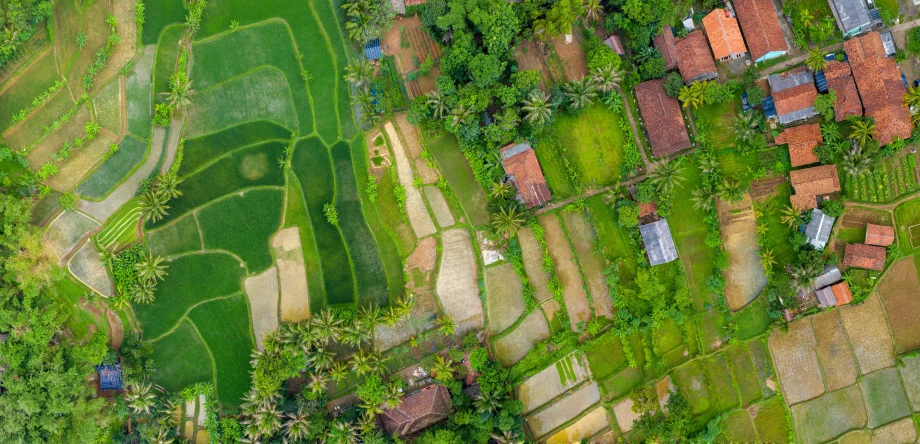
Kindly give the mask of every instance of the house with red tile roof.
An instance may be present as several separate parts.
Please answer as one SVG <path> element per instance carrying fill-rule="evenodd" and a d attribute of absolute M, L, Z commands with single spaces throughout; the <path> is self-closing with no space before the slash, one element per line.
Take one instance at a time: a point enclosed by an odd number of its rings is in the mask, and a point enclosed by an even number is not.
<path fill-rule="evenodd" d="M 517 190 L 516 198 L 527 207 L 531 208 L 543 205 L 552 198 L 538 160 L 532 147 L 526 142 L 518 144 L 509 144 L 500 150 L 503 166 L 508 179 L 513 183 Z"/>
<path fill-rule="evenodd" d="M 424 388 L 403 397 L 398 407 L 385 409 L 381 415 L 383 424 L 388 435 L 408 436 L 447 418 L 451 410 L 451 399 L 448 389 L 441 385 L 430 385 Z"/>
<path fill-rule="evenodd" d="M 817 93 L 813 76 L 803 68 L 799 68 L 787 72 L 769 75 L 767 79 L 772 93 L 771 99 L 774 103 L 778 120 L 781 124 L 786 125 L 818 115 L 814 108 L 814 104 Z"/>
<path fill-rule="evenodd" d="M 834 91 L 835 95 L 834 111 L 835 115 L 835 120 L 839 122 L 844 120 L 849 116 L 862 116 L 863 112 L 862 105 L 854 79 L 848 62 L 840 62 L 835 60 L 827 62 L 824 71 L 825 76 L 829 90 Z"/>
<path fill-rule="evenodd" d="M 613 52 L 621 56 L 625 55 L 625 51 L 620 38 L 616 35 L 612 33 L 604 42 Z"/>
<path fill-rule="evenodd" d="M 747 49 L 745 45 L 737 19 L 724 9 L 716 8 L 701 20 L 714 56 L 718 60 L 723 61 L 740 58 L 747 53 Z"/>
<path fill-rule="evenodd" d="M 661 34 L 655 36 L 653 39 L 654 46 L 659 50 L 665 62 L 665 70 L 672 70 L 678 66 L 678 57 L 676 44 L 672 29 L 670 26 L 664 26 Z"/>
<path fill-rule="evenodd" d="M 640 83 L 634 90 L 644 125 L 652 152 L 657 157 L 665 156 L 690 147 L 691 145 L 679 102 L 674 98 L 667 95 L 664 89 L 664 79 L 656 79 Z"/>
<path fill-rule="evenodd" d="M 706 38 L 701 30 L 696 30 L 688 34 L 685 38 L 676 40 L 676 46 L 678 58 L 678 68 L 681 76 L 685 83 L 689 84 L 694 82 L 701 81 L 710 80 L 718 77 L 718 73 L 707 42 Z"/>
<path fill-rule="evenodd" d="M 897 139 L 905 139 L 910 137 L 913 129 L 909 110 L 902 100 L 907 91 L 897 65 L 893 59 L 887 57 L 883 42 L 877 30 L 843 42 L 862 103 L 865 115 L 874 119 L 876 131 L 874 137 L 882 146 L 886 145 Z"/>
<path fill-rule="evenodd" d="M 895 240 L 895 232 L 893 227 L 873 224 L 869 223 L 866 230 L 865 244 L 870 245 L 885 247 L 892 245 Z"/>
<path fill-rule="evenodd" d="M 772 0 L 735 0 L 734 7 L 749 52 L 754 62 L 762 62 L 786 54 L 789 48 L 782 31 L 779 20 L 779 16 Z"/>
<path fill-rule="evenodd" d="M 846 244 L 843 265 L 850 267 L 879 271 L 883 270 L 886 262 L 886 250 L 884 247 L 861 244 Z"/>
<path fill-rule="evenodd" d="M 814 148 L 822 143 L 823 139 L 819 123 L 787 128 L 778 136 L 774 140 L 777 145 L 788 144 L 792 167 L 796 167 L 816 163 L 820 160 L 814 152 Z"/>
<path fill-rule="evenodd" d="M 841 306 L 846 304 L 852 301 L 853 296 L 850 288 L 847 282 L 841 282 L 836 284 L 835 284 L 830 287 L 835 297 L 836 302 L 835 306 Z"/>
<path fill-rule="evenodd" d="M 840 191 L 840 183 L 836 166 L 834 165 L 823 165 L 820 166 L 796 170 L 790 172 L 790 181 L 795 191 L 790 199 L 793 206 L 801 211 L 817 208 L 818 204 L 818 197 Z"/>
<path fill-rule="evenodd" d="M 656 212 L 658 208 L 656 202 L 646 203 L 638 202 L 639 216 L 640 218 L 652 215 Z"/>

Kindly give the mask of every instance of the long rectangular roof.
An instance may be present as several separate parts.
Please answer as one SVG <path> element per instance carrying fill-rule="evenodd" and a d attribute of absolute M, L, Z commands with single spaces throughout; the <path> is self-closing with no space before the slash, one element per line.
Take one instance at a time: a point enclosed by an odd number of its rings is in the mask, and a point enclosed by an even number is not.
<path fill-rule="evenodd" d="M 911 136 L 912 126 L 909 109 L 901 102 L 906 90 L 899 68 L 892 58 L 888 58 L 882 41 L 878 32 L 872 31 L 863 36 L 846 41 L 843 46 L 849 57 L 853 75 L 866 115 L 874 119 L 876 130 L 874 137 L 882 145 L 887 145 L 897 138 L 906 139 Z"/>
<path fill-rule="evenodd" d="M 708 80 L 719 76 L 708 44 L 706 38 L 701 30 L 697 30 L 690 33 L 684 38 L 677 41 L 676 45 L 678 56 L 678 65 L 679 71 L 685 83 L 689 83 L 700 80 Z"/>
<path fill-rule="evenodd" d="M 788 45 L 784 37 L 776 10 L 771 0 L 735 0 L 734 7 L 752 59 L 756 61 L 768 53 L 776 51 L 788 52 Z"/>
<path fill-rule="evenodd" d="M 844 33 L 848 33 L 859 28 L 870 25 L 872 21 L 869 16 L 869 10 L 864 0 L 830 0 L 833 12 L 838 24 Z"/>
<path fill-rule="evenodd" d="M 643 82 L 636 86 L 634 90 L 640 111 L 650 142 L 652 153 L 658 158 L 690 147 L 691 145 L 679 102 L 674 98 L 667 95 L 664 89 L 664 78 Z"/>
<path fill-rule="evenodd" d="M 661 34 L 654 37 L 653 41 L 655 46 L 660 52 L 665 62 L 665 69 L 670 70 L 676 68 L 678 65 L 678 55 L 675 40 L 671 26 L 664 26 Z"/>
<path fill-rule="evenodd" d="M 811 215 L 811 219 L 809 223 L 806 227 L 805 233 L 810 244 L 817 249 L 824 249 L 829 239 L 835 218 L 826 215 L 819 209 L 814 209 Z"/>
<path fill-rule="evenodd" d="M 670 262 L 678 258 L 678 254 L 666 219 L 662 218 L 655 222 L 643 225 L 639 227 L 650 263 L 653 266 Z"/>
<path fill-rule="evenodd" d="M 718 59 L 724 59 L 734 54 L 742 54 L 747 52 L 738 23 L 737 19 L 733 17 L 724 9 L 716 8 L 703 18 L 702 22 L 715 58 Z"/>
<path fill-rule="evenodd" d="M 524 143 L 508 145 L 501 150 L 502 163 L 506 173 L 514 183 L 517 188 L 519 194 L 518 198 L 529 208 L 543 205 L 552 198 L 537 158 L 529 143 Z"/>

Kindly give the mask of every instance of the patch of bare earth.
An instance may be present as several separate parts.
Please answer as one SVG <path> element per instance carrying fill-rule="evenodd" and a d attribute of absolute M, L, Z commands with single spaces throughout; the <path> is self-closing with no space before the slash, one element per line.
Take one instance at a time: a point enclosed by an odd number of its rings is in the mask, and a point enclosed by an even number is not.
<path fill-rule="evenodd" d="M 436 42 L 429 36 L 417 15 L 413 15 L 398 19 L 386 34 L 382 35 L 382 42 L 386 47 L 386 54 L 394 56 L 398 70 L 402 75 L 419 70 L 417 64 L 422 64 L 429 56 L 433 60 L 437 60 L 442 53 Z M 426 75 L 407 82 L 409 98 L 413 98 L 434 89 L 434 79 L 439 73 L 436 68 Z M 422 82 L 426 79 L 430 81 Z"/>
<path fill-rule="evenodd" d="M 515 323 L 518 318 L 524 313 L 525 305 L 521 294 L 523 288 L 520 280 L 510 263 L 505 263 L 485 268 L 486 302 L 488 311 L 489 329 L 492 333 L 500 333 Z"/>
<path fill-rule="evenodd" d="M 108 147 L 115 140 L 101 133 L 93 140 L 85 143 L 84 146 L 78 149 L 65 161 L 59 165 L 59 173 L 47 179 L 46 183 L 54 189 L 63 192 L 68 192 L 74 189 L 86 177 L 90 175 L 95 168 L 97 164 L 101 164 L 110 148 Z"/>
<path fill-rule="evenodd" d="M 110 79 L 118 75 L 123 66 L 134 57 L 137 46 L 138 33 L 135 18 L 135 2 L 131 0 L 111 0 L 112 13 L 117 23 L 116 32 L 120 39 L 106 63 L 96 77 L 93 94 L 98 93 Z"/>
<path fill-rule="evenodd" d="M 573 38 L 571 42 L 566 43 L 566 37 L 562 36 L 555 39 L 550 43 L 555 50 L 557 55 L 562 61 L 564 66 L 565 80 L 570 81 L 579 80 L 588 75 L 588 70 L 584 53 L 581 45 L 581 41 L 577 38 Z"/>
<path fill-rule="evenodd" d="M 548 68 L 543 61 L 539 53 L 540 49 L 543 45 L 530 41 L 522 41 L 517 47 L 514 53 L 515 60 L 518 64 L 518 69 L 522 71 L 527 70 L 536 70 L 540 76 L 540 82 L 539 87 L 545 91 L 553 84 Z"/>
<path fill-rule="evenodd" d="M 905 418 L 900 420 L 878 428 L 873 431 L 873 442 L 890 444 L 913 443 L 917 441 L 917 431 L 911 418 Z"/>
<path fill-rule="evenodd" d="M 592 382 L 579 389 L 558 401 L 549 407 L 541 411 L 530 416 L 526 420 L 534 434 L 536 436 L 541 438 L 548 433 L 579 415 L 583 411 L 600 401 L 600 394 L 598 386 L 596 382 Z"/>
<path fill-rule="evenodd" d="M 544 215 L 538 219 L 545 232 L 545 238 L 548 250 L 554 261 L 555 267 L 564 289 L 563 295 L 572 330 L 580 331 L 591 317 L 591 307 L 581 279 L 579 268 L 573 256 L 572 251 L 559 220 L 553 215 Z"/>
<path fill-rule="evenodd" d="M 48 228 L 43 234 L 42 238 L 45 249 L 62 261 L 70 254 L 84 236 L 99 227 L 99 223 L 86 215 L 77 211 L 69 210 L 63 212 L 56 218 L 51 223 Z"/>
<path fill-rule="evenodd" d="M 481 328 L 483 324 L 483 312 L 477 281 L 477 261 L 473 250 L 469 232 L 464 229 L 453 229 L 442 232 L 443 256 L 441 262 L 436 285 L 436 291 L 446 314 L 450 315 L 455 321 L 457 325 L 457 333 L 461 335 L 473 330 Z"/>
<path fill-rule="evenodd" d="M 415 291 L 430 288 L 432 284 L 433 272 L 437 258 L 437 241 L 435 237 L 429 237 L 422 240 L 417 244 L 416 248 L 406 260 L 406 269 L 409 280 L 408 285 L 411 290 Z"/>
<path fill-rule="evenodd" d="M 436 228 L 429 214 L 420 192 L 413 186 L 414 175 L 410 161 L 406 154 L 401 141 L 392 122 L 387 122 L 384 127 L 390 141 L 396 164 L 399 181 L 405 191 L 406 198 L 405 207 L 410 223 L 417 237 L 420 238 L 436 233 Z"/>
<path fill-rule="evenodd" d="M 545 319 L 539 311 L 535 310 L 525 318 L 523 322 L 519 325 L 511 332 L 498 339 L 492 341 L 493 348 L 497 359 L 500 364 L 506 367 L 513 365 L 519 361 L 539 342 L 550 337 L 550 332 Z"/>
<path fill-rule="evenodd" d="M 310 307 L 308 286 L 304 259 L 298 227 L 291 227 L 279 231 L 272 240 L 272 247 L 275 253 L 280 295 L 281 319 L 287 322 L 296 322 L 310 317 Z"/>
<path fill-rule="evenodd" d="M 817 340 L 817 352 L 824 371 L 825 383 L 829 392 L 854 384 L 858 376 L 858 370 L 841 320 L 837 311 L 827 311 L 812 317 L 813 326 Z"/>
<path fill-rule="evenodd" d="M 811 323 L 809 319 L 802 319 L 789 324 L 787 334 L 775 329 L 769 339 L 769 348 L 772 356 L 772 360 L 779 377 L 780 386 L 785 397 L 786 402 L 790 405 L 814 398 L 825 392 L 821 369 L 816 354 L 817 341 Z"/>
<path fill-rule="evenodd" d="M 862 304 L 857 306 L 847 305 L 840 310 L 842 319 L 861 372 L 864 375 L 880 369 L 895 365 L 894 346 L 885 317 L 877 295 L 873 294 Z"/>
<path fill-rule="evenodd" d="M 606 410 L 603 406 L 599 406 L 569 426 L 553 435 L 546 440 L 547 444 L 559 444 L 580 442 L 599 432 L 610 425 L 607 415 Z"/>
<path fill-rule="evenodd" d="M 596 316 L 603 316 L 613 319 L 613 306 L 604 272 L 604 265 L 600 256 L 594 252 L 597 244 L 597 236 L 586 216 L 583 212 L 574 213 L 568 212 L 563 212 L 563 218 L 578 256 L 578 259 L 586 278 Z"/>
<path fill-rule="evenodd" d="M 102 262 L 99 254 L 91 242 L 84 242 L 83 245 L 71 259 L 68 267 L 72 274 L 87 286 L 94 291 L 105 297 L 112 297 L 112 283 Z"/>
<path fill-rule="evenodd" d="M 423 186 L 425 196 L 435 216 L 438 225 L 442 228 L 449 227 L 455 225 L 455 220 L 452 214 L 449 206 L 440 189 L 435 186 Z"/>
<path fill-rule="evenodd" d="M 639 419 L 640 415 L 633 410 L 634 402 L 628 398 L 614 406 L 614 414 L 620 429 L 624 432 L 628 432 L 632 430 L 634 422 Z"/>
<path fill-rule="evenodd" d="M 913 258 L 908 257 L 898 262 L 889 268 L 880 284 L 878 291 L 882 303 L 886 312 L 899 354 L 920 348 L 920 286 Z"/>
<path fill-rule="evenodd" d="M 746 193 L 741 201 L 734 203 L 727 202 L 721 199 L 717 199 L 717 206 L 721 229 L 722 239 L 729 256 L 730 262 L 726 275 L 725 297 L 731 310 L 739 310 L 755 299 L 767 284 L 767 279 L 760 262 L 756 219 L 754 214 L 750 195 Z"/>
<path fill-rule="evenodd" d="M 573 366 L 575 377 L 574 381 L 567 377 L 564 384 L 558 370 L 560 368 L 554 363 L 526 380 L 517 387 L 517 397 L 523 404 L 525 414 L 536 409 L 583 382 L 587 377 L 587 371 L 582 367 L 580 358 L 567 356 L 562 359 L 569 359 Z"/>
<path fill-rule="evenodd" d="M 253 330 L 257 345 L 260 349 L 264 348 L 262 344 L 265 335 L 278 329 L 279 324 L 278 317 L 278 297 L 279 289 L 277 268 L 271 267 L 265 271 L 255 276 L 247 277 L 244 281 L 244 288 L 250 304 Z"/>
<path fill-rule="evenodd" d="M 531 283 L 535 289 L 535 298 L 537 302 L 542 302 L 553 298 L 547 286 L 550 278 L 548 273 L 542 267 L 543 248 L 537 240 L 532 230 L 528 227 L 519 230 L 517 235 L 521 249 L 526 273 Z"/>
<path fill-rule="evenodd" d="M 124 338 L 124 328 L 120 318 L 113 310 L 106 309 L 105 312 L 106 320 L 108 325 L 109 339 L 109 343 L 112 348 L 116 350 L 120 348 Z"/>
<path fill-rule="evenodd" d="M 400 323 L 392 327 L 380 325 L 376 328 L 374 345 L 377 351 L 384 351 L 407 341 L 412 337 L 434 328 L 439 306 L 430 290 L 415 292 L 416 303 L 410 315 Z"/>
<path fill-rule="evenodd" d="M 27 157 L 33 169 L 39 169 L 43 164 L 54 161 L 52 155 L 58 153 L 65 143 L 72 142 L 78 137 L 85 137 L 85 125 L 91 118 L 91 114 L 87 106 L 81 106 L 73 116 L 57 130 L 48 135 L 29 151 Z M 27 147 L 38 140 L 19 140 L 16 130 L 5 137 L 12 148 Z M 72 150 L 74 154 L 81 149 L 76 147 Z"/>

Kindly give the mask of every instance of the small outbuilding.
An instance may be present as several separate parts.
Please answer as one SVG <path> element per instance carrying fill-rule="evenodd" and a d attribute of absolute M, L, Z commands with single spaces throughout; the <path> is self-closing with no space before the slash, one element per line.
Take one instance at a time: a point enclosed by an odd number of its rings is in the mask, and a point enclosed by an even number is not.
<path fill-rule="evenodd" d="M 791 202 L 794 207 L 802 211 L 817 208 L 818 206 L 818 197 L 823 196 L 840 191 L 840 183 L 836 165 L 824 165 L 820 166 L 791 171 L 790 174 L 790 181 L 796 192 L 790 198 Z"/>
<path fill-rule="evenodd" d="M 123 387 L 122 375 L 120 363 L 115 365 L 101 365 L 97 366 L 97 370 L 99 378 L 100 391 L 120 391 Z"/>
<path fill-rule="evenodd" d="M 814 286 L 816 288 L 820 288 L 827 287 L 835 283 L 840 281 L 842 277 L 841 273 L 839 269 L 836 265 L 832 265 L 826 267 L 822 273 L 815 279 Z"/>
<path fill-rule="evenodd" d="M 847 282 L 840 282 L 836 284 L 816 290 L 815 294 L 821 308 L 827 308 L 833 306 L 842 306 L 852 301 L 852 293 Z"/>
<path fill-rule="evenodd" d="M 382 50 L 380 41 L 379 37 L 371 40 L 364 45 L 364 51 L 366 59 L 369 61 L 379 60 L 382 56 Z"/>
<path fill-rule="evenodd" d="M 845 252 L 843 264 L 846 266 L 864 269 L 879 271 L 883 270 L 886 262 L 886 251 L 884 247 L 861 244 L 847 244 L 845 248 Z"/>
<path fill-rule="evenodd" d="M 816 163 L 820 160 L 814 152 L 814 148 L 823 143 L 823 138 L 819 124 L 815 124 L 801 125 L 786 129 L 773 140 L 778 145 L 787 144 L 790 156 L 791 166 L 796 167 Z"/>
<path fill-rule="evenodd" d="M 678 258 L 678 254 L 666 219 L 662 218 L 654 222 L 639 226 L 641 236 L 643 240 L 649 261 L 652 266 L 658 265 L 670 262 Z"/>
<path fill-rule="evenodd" d="M 821 250 L 825 248 L 830 236 L 833 225 L 836 219 L 827 215 L 817 208 L 812 211 L 810 220 L 806 227 L 805 232 L 809 244 L 815 248 Z"/>
<path fill-rule="evenodd" d="M 655 36 L 653 39 L 654 46 L 659 50 L 665 62 L 665 70 L 671 70 L 677 67 L 679 61 L 674 34 L 670 26 L 664 26 L 661 34 Z"/>
<path fill-rule="evenodd" d="M 871 245 L 885 247 L 892 245 L 895 240 L 895 232 L 894 227 L 871 224 L 867 224 L 865 242 L 867 245 Z"/>
<path fill-rule="evenodd" d="M 870 28 L 872 23 L 868 6 L 865 0 L 828 0 L 830 4 L 832 12 L 839 27 L 846 37 L 858 34 Z"/>
<path fill-rule="evenodd" d="M 551 199 L 551 195 L 541 168 L 534 151 L 530 144 L 526 142 L 516 144 L 510 144 L 501 149 L 500 154 L 507 179 L 513 183 L 517 191 L 516 198 L 528 208 L 532 208 L 543 205 Z"/>
<path fill-rule="evenodd" d="M 735 0 L 734 6 L 740 26 L 747 44 L 747 48 L 754 62 L 761 62 L 784 55 L 788 52 L 788 45 L 783 34 L 777 12 L 772 0 Z"/>
<path fill-rule="evenodd" d="M 398 407 L 385 409 L 381 415 L 382 421 L 387 434 L 403 437 L 413 434 L 447 418 L 451 410 L 451 399 L 448 389 L 441 385 L 431 385 L 403 397 Z"/>
<path fill-rule="evenodd" d="M 613 52 L 621 56 L 625 56 L 625 51 L 619 36 L 612 34 L 607 38 L 604 42 Z"/>

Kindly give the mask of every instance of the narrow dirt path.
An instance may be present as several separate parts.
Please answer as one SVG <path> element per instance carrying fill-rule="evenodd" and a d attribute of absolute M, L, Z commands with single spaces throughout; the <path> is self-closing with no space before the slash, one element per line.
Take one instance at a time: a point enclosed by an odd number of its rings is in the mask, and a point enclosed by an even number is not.
<path fill-rule="evenodd" d="M 886 204 L 877 204 L 854 202 L 844 202 L 844 207 L 859 207 L 879 210 L 888 211 L 892 211 L 901 204 L 918 196 L 918 193 L 914 193 L 905 196 L 893 202 Z"/>
<path fill-rule="evenodd" d="M 105 315 L 109 328 L 109 336 L 110 346 L 114 349 L 119 349 L 124 340 L 124 327 L 120 318 L 117 314 L 106 307 Z"/>
<path fill-rule="evenodd" d="M 563 207 L 579 199 L 586 199 L 594 196 L 614 189 L 620 186 L 628 187 L 645 179 L 648 175 L 641 175 L 620 183 L 597 189 L 590 189 L 577 196 L 572 196 L 563 200 L 554 202 L 535 211 L 534 214 L 538 216 L 545 213 L 552 211 L 558 208 Z"/>

